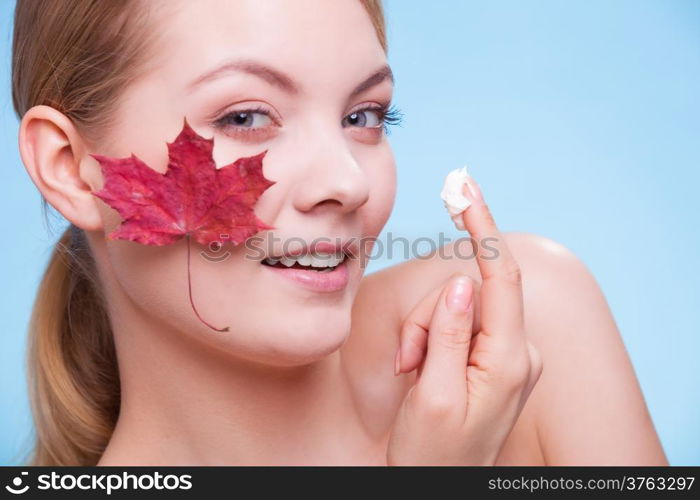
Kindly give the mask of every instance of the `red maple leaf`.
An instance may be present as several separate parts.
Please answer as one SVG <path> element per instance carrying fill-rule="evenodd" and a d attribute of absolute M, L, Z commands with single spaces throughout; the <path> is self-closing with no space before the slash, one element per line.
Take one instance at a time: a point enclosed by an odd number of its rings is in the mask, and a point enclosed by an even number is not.
<path fill-rule="evenodd" d="M 240 158 L 234 162 L 217 169 L 212 155 L 214 140 L 199 136 L 184 119 L 183 129 L 172 143 L 168 143 L 169 161 L 166 173 L 162 174 L 151 168 L 133 154 L 126 158 L 112 158 L 95 154 L 90 155 L 100 163 L 105 181 L 103 189 L 92 193 L 117 211 L 123 219 L 119 227 L 106 236 L 109 240 L 130 240 L 141 244 L 162 246 L 176 242 L 184 236 L 187 240 L 188 284 L 192 306 L 199 319 L 216 331 L 227 331 L 228 327 L 221 329 L 214 328 L 200 317 L 192 301 L 190 271 L 190 239 L 194 238 L 199 244 L 208 245 L 225 239 L 236 245 L 262 230 L 275 229 L 256 217 L 252 208 L 264 191 L 276 182 L 263 177 L 262 162 L 267 150 L 255 156 Z"/>

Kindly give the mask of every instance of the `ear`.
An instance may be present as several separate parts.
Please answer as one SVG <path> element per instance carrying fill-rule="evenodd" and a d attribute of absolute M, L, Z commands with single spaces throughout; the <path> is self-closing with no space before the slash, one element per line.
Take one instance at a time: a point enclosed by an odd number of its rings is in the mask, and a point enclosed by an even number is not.
<path fill-rule="evenodd" d="M 96 183 L 94 168 L 90 161 L 84 142 L 68 117 L 50 106 L 38 105 L 28 110 L 22 118 L 19 129 L 19 149 L 22 161 L 32 180 L 48 203 L 58 211 L 68 220 L 84 230 L 103 230 L 103 224 L 91 185 Z"/>

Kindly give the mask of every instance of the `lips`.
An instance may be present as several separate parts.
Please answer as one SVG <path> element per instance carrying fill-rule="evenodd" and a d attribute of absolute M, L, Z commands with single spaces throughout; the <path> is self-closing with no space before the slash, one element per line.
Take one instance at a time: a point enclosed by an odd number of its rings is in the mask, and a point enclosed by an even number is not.
<path fill-rule="evenodd" d="M 292 240 L 287 240 L 281 248 L 277 247 L 261 260 L 262 267 L 298 286 L 317 292 L 331 292 L 343 290 L 349 281 L 349 261 L 357 254 L 359 246 L 355 239 L 346 239 L 336 238 L 336 242 L 320 241 L 313 240 L 309 243 L 298 240 L 293 241 L 297 245 L 291 249 Z M 332 238 L 322 237 L 327 240 Z"/>
<path fill-rule="evenodd" d="M 294 267 L 282 267 L 263 265 L 262 267 L 267 270 L 295 285 L 311 291 L 324 293 L 341 291 L 345 289 L 349 281 L 349 258 L 345 258 L 341 263 L 334 268 L 324 272 Z"/>

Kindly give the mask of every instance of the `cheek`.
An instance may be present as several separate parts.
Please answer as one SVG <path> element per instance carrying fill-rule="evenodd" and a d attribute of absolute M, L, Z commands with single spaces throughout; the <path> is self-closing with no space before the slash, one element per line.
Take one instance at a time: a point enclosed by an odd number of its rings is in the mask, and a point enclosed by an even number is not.
<path fill-rule="evenodd" d="M 396 193 L 396 168 L 394 159 L 390 150 L 387 150 L 372 167 L 367 170 L 369 178 L 370 188 L 370 195 L 367 203 L 365 207 L 366 235 L 376 236 L 382 229 L 386 223 L 392 211 L 394 205 Z"/>
<path fill-rule="evenodd" d="M 221 351 L 265 363 L 292 365 L 320 359 L 337 349 L 345 341 L 350 329 L 351 296 L 347 294 L 340 302 L 328 302 L 320 297 L 295 293 L 295 289 L 279 285 L 276 277 L 261 269 L 259 262 L 244 258 L 244 247 L 228 247 L 229 254 L 226 258 L 224 249 L 214 254 L 205 247 L 192 244 L 190 257 L 192 296 L 196 309 L 205 320 L 219 328 L 230 326 L 230 332 L 215 332 L 199 321 L 189 302 L 187 274 L 187 241 L 183 239 L 173 244 L 160 247 L 121 241 L 108 242 L 107 251 L 112 280 L 107 287 L 113 290 L 109 302 L 113 307 L 112 311 L 128 329 L 143 324 L 139 317 L 145 317 L 144 329 L 161 328 L 167 333 L 181 335 L 193 342 L 203 342 Z"/>
<path fill-rule="evenodd" d="M 168 324 L 177 319 L 183 309 L 183 292 L 186 292 L 186 280 L 182 279 L 186 272 L 184 246 L 180 243 L 162 247 L 142 245 L 125 241 L 107 241 L 106 245 L 110 269 L 114 281 L 109 288 L 114 289 L 114 297 L 109 301 L 119 308 L 123 301 L 127 303 L 116 313 L 128 324 L 128 314 L 134 307 L 143 311 L 149 316 L 154 316 Z"/>
<path fill-rule="evenodd" d="M 123 241 L 107 241 L 107 249 L 116 287 L 128 302 L 159 323 L 166 325 L 171 330 L 199 334 L 217 333 L 199 321 L 190 303 L 188 279 L 187 242 L 185 237 L 174 244 L 162 246 L 152 246 Z M 190 280 L 192 292 L 192 299 L 197 310 L 206 321 L 219 328 L 228 326 L 236 312 L 236 304 L 241 304 L 241 297 L 246 289 L 239 284 L 245 281 L 245 267 L 230 258 L 226 259 L 223 251 L 214 254 L 207 248 L 192 242 L 190 253 Z"/>

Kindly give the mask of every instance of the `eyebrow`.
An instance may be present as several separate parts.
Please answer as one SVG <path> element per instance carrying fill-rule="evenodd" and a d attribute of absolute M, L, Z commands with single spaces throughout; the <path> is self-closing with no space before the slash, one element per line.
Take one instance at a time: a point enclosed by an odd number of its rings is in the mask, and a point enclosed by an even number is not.
<path fill-rule="evenodd" d="M 205 73 L 193 81 L 187 86 L 187 90 L 190 92 L 204 83 L 221 77 L 229 73 L 238 71 L 259 77 L 274 86 L 290 94 L 296 95 L 301 92 L 300 87 L 288 76 L 282 72 L 260 62 L 253 60 L 247 59 L 243 60 L 228 61 L 214 69 Z M 388 65 L 384 65 L 363 81 L 350 93 L 350 99 L 388 79 L 394 84 L 395 80 L 391 69 Z"/>

